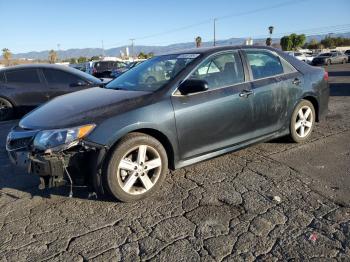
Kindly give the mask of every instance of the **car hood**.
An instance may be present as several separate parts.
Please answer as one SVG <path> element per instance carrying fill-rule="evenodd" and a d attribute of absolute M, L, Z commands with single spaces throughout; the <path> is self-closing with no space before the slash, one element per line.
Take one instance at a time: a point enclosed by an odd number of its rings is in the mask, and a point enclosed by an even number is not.
<path fill-rule="evenodd" d="M 142 105 L 152 93 L 143 91 L 138 91 L 116 90 L 96 87 L 77 92 L 72 93 L 58 97 L 43 105 L 26 115 L 19 123 L 20 127 L 28 129 L 50 129 L 72 127 L 90 123 L 98 123 L 109 117 Z"/>

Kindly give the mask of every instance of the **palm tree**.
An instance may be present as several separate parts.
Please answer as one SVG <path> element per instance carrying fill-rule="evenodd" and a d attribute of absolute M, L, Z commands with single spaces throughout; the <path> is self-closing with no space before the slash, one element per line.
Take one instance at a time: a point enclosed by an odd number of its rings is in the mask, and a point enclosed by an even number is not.
<path fill-rule="evenodd" d="M 273 26 L 269 26 L 268 28 L 269 34 L 269 36 L 266 40 L 266 44 L 267 46 L 271 46 L 272 42 L 272 35 L 274 28 Z"/>
<path fill-rule="evenodd" d="M 201 46 L 202 42 L 202 38 L 199 36 L 198 35 L 195 39 L 197 49 L 198 48 Z"/>
<path fill-rule="evenodd" d="M 3 52 L 2 55 L 5 61 L 6 61 L 6 65 L 8 66 L 10 65 L 10 61 L 12 54 L 8 48 L 3 48 L 2 51 Z"/>
<path fill-rule="evenodd" d="M 54 50 L 50 50 L 48 60 L 49 58 L 49 63 L 52 64 L 56 62 L 57 58 L 57 54 Z"/>

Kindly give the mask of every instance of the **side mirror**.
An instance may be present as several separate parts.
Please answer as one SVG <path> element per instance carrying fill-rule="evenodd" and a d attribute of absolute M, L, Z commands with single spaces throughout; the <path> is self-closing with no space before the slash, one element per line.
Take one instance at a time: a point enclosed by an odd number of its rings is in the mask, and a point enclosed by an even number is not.
<path fill-rule="evenodd" d="M 193 93 L 196 93 L 208 90 L 208 85 L 207 81 L 203 80 L 195 79 L 188 79 L 183 82 L 182 82 L 178 88 L 181 94 L 185 95 Z"/>

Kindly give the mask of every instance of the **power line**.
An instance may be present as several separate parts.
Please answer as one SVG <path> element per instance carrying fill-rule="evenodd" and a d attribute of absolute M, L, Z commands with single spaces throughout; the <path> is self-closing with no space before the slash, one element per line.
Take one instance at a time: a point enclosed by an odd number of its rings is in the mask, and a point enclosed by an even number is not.
<path fill-rule="evenodd" d="M 238 17 L 252 14 L 264 11 L 283 7 L 285 6 L 297 4 L 303 2 L 310 1 L 308 0 L 293 0 L 295 1 L 291 1 L 283 2 L 278 4 L 266 6 L 262 8 L 259 8 L 247 11 L 232 13 L 227 15 L 216 17 L 216 21 L 226 19 L 233 17 Z M 208 19 L 200 21 L 196 23 L 185 26 L 180 27 L 165 31 L 158 33 L 147 35 L 146 36 L 134 37 L 135 40 L 142 40 L 159 36 L 161 36 L 174 33 L 179 31 L 183 31 L 191 28 L 206 24 L 212 23 L 213 19 L 211 18 L 212 19 Z"/>

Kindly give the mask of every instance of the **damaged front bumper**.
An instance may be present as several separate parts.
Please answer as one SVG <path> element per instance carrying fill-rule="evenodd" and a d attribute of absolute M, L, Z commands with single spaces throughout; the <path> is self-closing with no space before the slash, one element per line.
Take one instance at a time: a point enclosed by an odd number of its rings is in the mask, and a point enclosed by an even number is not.
<path fill-rule="evenodd" d="M 96 183 L 96 176 L 100 176 L 102 164 L 106 150 L 104 146 L 86 141 L 78 141 L 74 146 L 67 149 L 57 150 L 48 150 L 44 152 L 36 150 L 33 146 L 33 140 L 38 131 L 26 130 L 16 127 L 9 134 L 7 140 L 6 147 L 10 159 L 12 163 L 32 174 L 39 176 L 41 182 L 39 186 L 40 189 L 61 186 L 66 184 L 84 186 L 102 187 L 101 183 Z M 99 188 L 99 192 L 104 191 Z"/>

